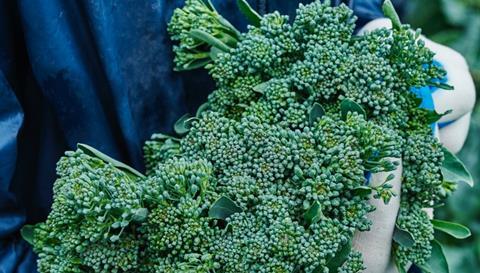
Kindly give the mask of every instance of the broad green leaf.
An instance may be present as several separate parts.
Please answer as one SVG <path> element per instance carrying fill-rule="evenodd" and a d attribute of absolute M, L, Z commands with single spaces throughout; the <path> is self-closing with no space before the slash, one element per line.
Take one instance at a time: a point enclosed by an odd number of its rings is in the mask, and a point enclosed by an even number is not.
<path fill-rule="evenodd" d="M 367 186 L 358 186 L 360 187 L 356 187 L 353 191 L 354 194 L 358 196 L 364 197 L 369 196 L 372 192 L 372 188 Z"/>
<path fill-rule="evenodd" d="M 233 37 L 239 40 L 242 36 L 241 32 L 236 29 L 229 21 L 224 18 L 220 16 L 218 18 L 219 22 L 223 27 L 223 29 Z"/>
<path fill-rule="evenodd" d="M 394 29 L 400 29 L 402 25 L 399 17 L 394 7 L 394 6 L 390 0 L 385 0 L 382 6 L 382 8 L 384 15 L 392 21 L 392 25 Z"/>
<path fill-rule="evenodd" d="M 311 207 L 305 212 L 304 217 L 304 218 L 308 225 L 314 224 L 315 223 L 319 221 L 323 216 L 320 203 L 317 201 L 315 201 Z"/>
<path fill-rule="evenodd" d="M 187 133 L 190 129 L 190 127 L 192 119 L 189 114 L 184 114 L 174 125 L 174 130 L 177 134 L 182 135 Z"/>
<path fill-rule="evenodd" d="M 260 26 L 261 18 L 261 17 L 249 4 L 246 0 L 237 0 L 237 4 L 239 8 L 239 9 L 249 22 L 252 25 L 258 27 Z"/>
<path fill-rule="evenodd" d="M 20 233 L 23 239 L 31 245 L 33 246 L 34 244 L 34 232 L 35 226 L 33 225 L 25 225 L 20 231 Z"/>
<path fill-rule="evenodd" d="M 321 117 L 325 115 L 325 111 L 323 107 L 319 104 L 318 103 L 314 103 L 309 113 L 309 121 L 310 125 L 314 125 L 317 120 L 321 118 Z"/>
<path fill-rule="evenodd" d="M 206 102 L 199 106 L 198 110 L 197 108 L 196 117 L 199 118 L 200 118 L 201 114 L 205 112 L 205 111 L 209 109 L 210 106 L 208 102 Z"/>
<path fill-rule="evenodd" d="M 239 207 L 230 199 L 228 197 L 222 196 L 215 202 L 209 210 L 208 215 L 210 217 L 216 219 L 226 220 L 228 217 L 235 213 L 238 213 L 244 211 Z"/>
<path fill-rule="evenodd" d="M 145 176 L 136 170 L 129 166 L 123 163 L 112 158 L 105 154 L 86 144 L 78 143 L 76 147 L 84 152 L 84 153 L 89 155 L 100 159 L 107 163 L 111 164 L 115 167 L 121 170 L 125 171 L 130 174 L 137 177 L 144 178 Z"/>
<path fill-rule="evenodd" d="M 471 234 L 470 230 L 466 227 L 460 224 L 441 220 L 437 220 L 435 219 L 431 221 L 435 229 L 441 231 L 450 235 L 458 239 L 463 239 L 467 238 L 471 236 Z"/>
<path fill-rule="evenodd" d="M 214 46 L 212 48 L 211 46 L 210 53 L 210 58 L 215 61 L 218 57 L 218 56 L 220 53 L 224 53 L 225 52 L 220 49 Z"/>
<path fill-rule="evenodd" d="M 411 233 L 396 226 L 394 230 L 393 239 L 395 242 L 404 247 L 411 247 L 414 245 L 415 241 L 415 240 Z"/>
<path fill-rule="evenodd" d="M 352 247 L 352 243 L 350 239 L 347 243 L 342 246 L 332 259 L 328 261 L 327 266 L 329 270 L 328 272 L 331 273 L 337 273 L 339 268 L 344 264 L 347 259 L 349 254 L 350 254 Z"/>
<path fill-rule="evenodd" d="M 442 147 L 444 154 L 444 160 L 442 166 L 442 171 L 443 179 L 447 181 L 457 183 L 464 182 L 473 187 L 474 183 L 472 176 L 463 163 L 454 154 L 449 151 L 444 147 Z"/>
<path fill-rule="evenodd" d="M 442 247 L 438 241 L 434 240 L 433 242 L 432 240 L 432 253 L 430 258 L 425 265 L 417 265 L 421 270 L 422 268 L 423 273 L 449 273 L 449 270 L 447 261 L 443 251 Z"/>
<path fill-rule="evenodd" d="M 216 47 L 221 50 L 225 52 L 228 52 L 232 49 L 229 47 L 224 43 L 220 40 L 216 38 L 212 35 L 202 30 L 197 29 L 193 29 L 195 30 L 190 31 L 190 36 L 191 36 L 196 39 L 200 40 L 213 47 Z"/>
<path fill-rule="evenodd" d="M 340 107 L 341 109 L 342 118 L 345 120 L 349 112 L 355 112 L 361 115 L 365 118 L 367 117 L 366 113 L 362 106 L 355 102 L 349 99 L 344 99 L 341 103 Z"/>
<path fill-rule="evenodd" d="M 441 114 L 437 113 L 434 109 L 433 111 L 430 110 L 425 109 L 423 110 L 427 111 L 427 123 L 434 123 L 440 120 L 443 116 L 447 115 L 452 112 L 452 110 L 448 110 L 445 112 Z"/>

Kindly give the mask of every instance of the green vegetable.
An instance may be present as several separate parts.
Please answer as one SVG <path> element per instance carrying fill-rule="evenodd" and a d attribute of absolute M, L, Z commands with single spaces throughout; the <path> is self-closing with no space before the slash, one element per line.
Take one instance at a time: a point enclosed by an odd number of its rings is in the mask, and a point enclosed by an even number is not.
<path fill-rule="evenodd" d="M 177 42 L 175 63 L 179 70 L 204 66 L 216 81 L 217 88 L 193 118 L 183 117 L 173 126 L 180 139 L 156 133 L 145 145 L 146 177 L 88 148 L 66 153 L 58 165 L 52 210 L 46 222 L 35 225 L 32 242 L 39 257 L 40 273 L 107 272 L 127 273 L 132 272 L 240 273 L 319 272 L 357 273 L 365 269 L 361 254 L 351 248 L 354 233 L 367 231 L 373 226 L 367 215 L 376 209 L 369 201 L 371 195 L 387 203 L 395 195 L 389 182 L 395 177 L 390 174 L 382 185 L 371 186 L 365 175 L 396 170 L 399 158 L 403 159 L 401 206 L 395 236 L 395 260 L 401 268 L 410 263 L 434 267 L 430 257 L 439 253 L 433 242 L 434 227 L 424 210 L 442 203 L 446 196 L 444 179 L 451 178 L 452 182 L 465 178 L 463 170 L 445 154 L 430 128 L 431 113 L 419 108 L 418 98 L 409 90 L 444 76 L 445 72 L 433 64 L 433 55 L 406 26 L 399 23 L 394 30 L 380 29 L 360 37 L 354 36 L 355 18 L 352 11 L 345 5 L 334 7 L 320 1 L 299 7 L 293 21 L 277 12 L 260 17 L 241 0 L 240 7 L 256 23 L 241 34 L 218 13 L 208 0 L 187 0 L 184 7 L 176 9 L 168 28 L 173 40 Z M 26 228 L 23 234 L 32 239 L 30 229 Z M 450 172 L 442 174 L 442 161 Z"/>
<path fill-rule="evenodd" d="M 235 213 L 242 212 L 242 209 L 239 207 L 230 199 L 228 197 L 222 196 L 221 198 L 217 200 L 209 210 L 208 215 L 213 218 L 225 220 L 230 216 Z"/>
<path fill-rule="evenodd" d="M 407 231 L 401 229 L 397 227 L 396 226 L 394 232 L 393 236 L 393 240 L 400 245 L 407 248 L 411 247 L 415 244 L 415 240 L 412 235 Z"/>
<path fill-rule="evenodd" d="M 447 261 L 443 250 L 442 247 L 439 242 L 435 240 L 435 241 L 432 242 L 432 252 L 431 256 L 428 261 L 424 264 L 419 266 L 422 270 L 425 273 L 449 273 L 449 270 Z"/>
<path fill-rule="evenodd" d="M 466 227 L 457 223 L 447 222 L 449 221 L 436 220 L 432 220 L 433 227 L 437 230 L 444 232 L 458 239 L 463 239 L 467 238 L 471 236 L 471 234 L 470 230 Z"/>

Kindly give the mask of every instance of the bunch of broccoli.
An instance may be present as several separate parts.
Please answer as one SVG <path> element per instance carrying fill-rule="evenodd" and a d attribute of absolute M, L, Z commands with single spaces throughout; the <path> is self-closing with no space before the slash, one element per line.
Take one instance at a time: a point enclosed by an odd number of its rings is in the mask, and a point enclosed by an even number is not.
<path fill-rule="evenodd" d="M 178 137 L 156 134 L 145 145 L 146 176 L 85 145 L 79 145 L 77 152 L 68 152 L 58 163 L 52 210 L 46 222 L 23 229 L 24 237 L 30 240 L 39 256 L 39 271 L 43 273 L 97 272 L 259 273 L 356 273 L 365 270 L 361 254 L 352 248 L 353 233 L 369 230 L 372 224 L 367 215 L 376 209 L 369 202 L 370 197 L 381 198 L 386 204 L 395 195 L 389 182 L 394 179 L 392 174 L 379 186 L 369 185 L 369 176 L 374 173 L 394 171 L 403 158 L 401 202 L 394 239 L 394 258 L 400 271 L 411 263 L 433 272 L 431 259 L 441 259 L 434 237 L 434 228 L 453 233 L 451 223 L 429 219 L 424 209 L 438 206 L 455 188 L 455 183 L 467 177 L 462 164 L 442 146 L 432 134 L 431 124 L 441 118 L 440 114 L 419 107 L 421 101 L 410 89 L 414 87 L 431 86 L 450 88 L 442 82 L 445 71 L 433 62 L 433 53 L 425 47 L 417 32 L 400 23 L 389 1 L 384 4 L 385 13 L 393 20 L 394 30 L 379 29 L 362 36 L 354 35 L 355 17 L 346 5 L 335 7 L 319 1 L 300 6 L 293 20 L 276 12 L 261 17 L 244 1 L 238 1 L 241 10 L 251 23 L 246 33 L 241 33 L 218 13 L 208 0 L 187 0 L 184 7 L 175 11 L 169 27 L 172 39 L 179 42 L 175 49 L 177 70 L 205 67 L 217 82 L 217 88 L 193 117 L 183 116 L 174 127 Z"/>

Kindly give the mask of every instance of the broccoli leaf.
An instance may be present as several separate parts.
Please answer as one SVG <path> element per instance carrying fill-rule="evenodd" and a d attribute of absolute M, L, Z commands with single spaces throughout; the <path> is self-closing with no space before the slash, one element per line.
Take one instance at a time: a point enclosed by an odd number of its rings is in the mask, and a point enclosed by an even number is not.
<path fill-rule="evenodd" d="M 261 18 L 261 17 L 249 4 L 246 0 L 237 0 L 237 4 L 239 8 L 239 9 L 242 13 L 252 25 L 257 27 L 260 26 Z"/>
<path fill-rule="evenodd" d="M 216 219 L 226 220 L 228 217 L 235 213 L 238 213 L 243 211 L 242 209 L 235 204 L 236 203 L 227 197 L 223 196 L 222 196 L 215 202 L 209 210 L 208 215 L 210 217 Z"/>
<path fill-rule="evenodd" d="M 144 178 L 145 176 L 136 170 L 129 166 L 123 163 L 112 158 L 105 154 L 86 144 L 78 143 L 77 148 L 81 150 L 85 153 L 91 156 L 96 157 L 104 161 L 104 162 L 112 164 L 115 167 L 122 170 L 127 172 L 132 175 L 136 177 Z"/>
<path fill-rule="evenodd" d="M 443 179 L 447 181 L 457 183 L 464 182 L 471 186 L 475 185 L 474 184 L 472 176 L 463 163 L 454 154 L 449 151 L 444 147 L 442 147 L 444 154 L 444 160 L 442 166 L 442 171 Z"/>
<path fill-rule="evenodd" d="M 342 246 L 332 259 L 328 261 L 327 266 L 329 270 L 328 272 L 331 273 L 337 273 L 339 268 L 344 264 L 347 259 L 349 254 L 350 254 L 352 247 L 352 243 L 350 239 L 349 241 Z"/>
<path fill-rule="evenodd" d="M 314 103 L 309 113 L 309 121 L 310 125 L 316 124 L 314 123 L 323 116 L 325 115 L 325 111 L 323 107 L 319 104 L 318 103 Z"/>
<path fill-rule="evenodd" d="M 400 29 L 402 25 L 399 17 L 394 7 L 393 3 L 389 0 L 385 0 L 382 6 L 382 8 L 384 15 L 392 21 L 392 25 L 394 29 Z"/>
<path fill-rule="evenodd" d="M 367 186 L 357 186 L 353 191 L 355 195 L 363 197 L 369 196 L 372 192 L 373 191 L 371 187 Z"/>
<path fill-rule="evenodd" d="M 174 126 L 174 130 L 177 134 L 182 135 L 188 133 L 190 129 L 191 122 L 193 121 L 192 116 L 191 118 L 189 114 L 185 114 L 176 122 Z"/>
<path fill-rule="evenodd" d="M 404 247 L 411 247 L 414 245 L 415 241 L 415 240 L 411 233 L 396 226 L 394 230 L 393 239 L 396 242 L 400 245 Z"/>
<path fill-rule="evenodd" d="M 210 106 L 208 102 L 206 102 L 199 106 L 198 110 L 197 108 L 196 117 L 199 118 L 200 118 L 202 114 L 203 113 L 207 110 L 208 110 Z"/>
<path fill-rule="evenodd" d="M 426 110 L 424 111 L 427 111 L 427 123 L 433 123 L 438 121 L 444 116 L 451 113 L 453 111 L 451 110 L 445 111 L 444 113 L 440 114 L 435 111 Z"/>
<path fill-rule="evenodd" d="M 341 103 L 340 107 L 341 109 L 342 119 L 344 119 L 345 120 L 349 112 L 355 112 L 361 115 L 365 118 L 367 117 L 366 113 L 362 106 L 355 102 L 349 99 L 344 99 Z"/>
<path fill-rule="evenodd" d="M 33 225 L 25 225 L 20 231 L 20 233 L 23 239 L 31 245 L 33 246 L 34 244 L 34 232 L 35 226 Z"/>
<path fill-rule="evenodd" d="M 213 47 L 215 47 L 225 52 L 229 52 L 230 51 L 230 47 L 229 47 L 223 42 L 212 35 L 202 30 L 196 29 L 195 29 L 190 32 L 190 36 L 194 38 L 204 42 L 209 45 Z"/>
<path fill-rule="evenodd" d="M 430 258 L 425 265 L 416 265 L 419 266 L 421 270 L 422 268 L 423 273 L 449 273 L 448 263 L 447 261 L 444 253 L 442 247 L 438 241 L 434 240 L 433 242 L 432 240 L 432 253 Z"/>
<path fill-rule="evenodd" d="M 431 221 L 435 229 L 441 231 L 454 237 L 455 238 L 459 239 L 463 239 L 467 238 L 471 236 L 471 234 L 470 230 L 466 227 L 460 224 L 441 220 L 437 220 L 435 219 Z"/>
<path fill-rule="evenodd" d="M 319 221 L 323 215 L 322 212 L 320 203 L 317 201 L 305 212 L 304 217 L 304 218 L 308 225 L 310 225 Z"/>

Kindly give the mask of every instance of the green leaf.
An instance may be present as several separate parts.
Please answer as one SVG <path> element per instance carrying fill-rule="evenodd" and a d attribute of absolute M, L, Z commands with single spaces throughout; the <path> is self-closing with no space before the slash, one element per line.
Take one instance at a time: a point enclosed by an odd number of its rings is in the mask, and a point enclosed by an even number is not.
<path fill-rule="evenodd" d="M 315 201 L 311 207 L 305 212 L 304 217 L 304 218 L 308 225 L 310 225 L 318 222 L 323 216 L 320 203 L 317 201 Z"/>
<path fill-rule="evenodd" d="M 328 261 L 327 266 L 329 270 L 328 272 L 331 273 L 337 273 L 339 268 L 344 264 L 347 259 L 349 254 L 350 254 L 352 246 L 352 243 L 350 239 L 349 241 L 340 248 L 332 259 Z"/>
<path fill-rule="evenodd" d="M 238 206 L 230 199 L 228 197 L 222 196 L 215 202 L 209 210 L 208 215 L 210 217 L 216 219 L 226 220 L 228 217 L 235 213 L 238 213 L 244 211 Z"/>
<path fill-rule="evenodd" d="M 474 183 L 472 176 L 463 163 L 454 154 L 449 151 L 444 147 L 442 147 L 444 154 L 444 160 L 442 166 L 442 171 L 443 179 L 447 181 L 457 183 L 464 182 L 473 187 Z"/>
<path fill-rule="evenodd" d="M 449 273 L 449 270 L 447 261 L 443 251 L 442 247 L 438 241 L 434 240 L 433 242 L 432 240 L 432 253 L 430 258 L 425 265 L 417 265 L 421 270 L 422 268 L 423 273 Z"/>
<path fill-rule="evenodd" d="M 136 177 L 144 178 L 145 176 L 136 170 L 129 166 L 123 163 L 112 158 L 105 154 L 86 144 L 78 143 L 77 148 L 81 150 L 86 154 L 100 159 L 107 163 L 111 164 L 118 169 L 122 170 Z"/>
<path fill-rule="evenodd" d="M 257 85 L 253 87 L 253 90 L 258 93 L 263 94 L 264 94 L 269 85 L 269 81 L 265 82 L 264 82 Z"/>
<path fill-rule="evenodd" d="M 258 27 L 260 26 L 261 18 L 261 17 L 249 4 L 246 0 L 237 0 L 237 4 L 239 8 L 239 9 L 249 22 L 252 25 Z"/>
<path fill-rule="evenodd" d="M 340 107 L 341 109 L 342 118 L 345 120 L 349 112 L 355 112 L 361 115 L 366 119 L 367 116 L 365 111 L 362 107 L 362 106 L 355 102 L 349 99 L 344 99 L 341 103 Z"/>
<path fill-rule="evenodd" d="M 220 40 L 216 38 L 212 35 L 202 30 L 197 29 L 193 29 L 195 30 L 190 31 L 190 36 L 196 39 L 200 40 L 213 47 L 216 47 L 221 50 L 225 52 L 228 52 L 232 49 L 229 47 L 224 43 Z"/>
<path fill-rule="evenodd" d="M 415 240 L 411 233 L 396 226 L 394 230 L 393 239 L 396 242 L 400 245 L 404 247 L 411 247 L 414 245 L 415 241 Z"/>
<path fill-rule="evenodd" d="M 20 233 L 23 239 L 31 245 L 33 246 L 34 244 L 34 232 L 35 226 L 33 225 L 25 225 L 20 231 Z"/>
<path fill-rule="evenodd" d="M 444 116 L 449 114 L 453 111 L 452 110 L 448 110 L 445 112 L 441 114 L 437 113 L 435 110 L 431 111 L 431 110 L 424 109 L 426 112 L 427 110 L 427 123 L 434 123 L 438 121 Z"/>
<path fill-rule="evenodd" d="M 463 239 L 467 238 L 471 236 L 471 234 L 470 230 L 466 227 L 460 224 L 446 221 L 433 219 L 431 221 L 435 229 L 443 232 L 450 235 L 455 238 L 459 239 Z"/>
<path fill-rule="evenodd" d="M 218 59 L 218 55 L 221 53 L 223 53 L 225 52 L 220 49 L 214 46 L 212 48 L 211 46 L 210 53 L 210 58 L 215 61 L 216 60 Z"/>
<path fill-rule="evenodd" d="M 367 186 L 358 186 L 360 187 L 356 187 L 353 191 L 354 195 L 355 195 L 363 197 L 369 196 L 372 192 L 372 188 Z"/>
<path fill-rule="evenodd" d="M 319 119 L 325 115 L 325 111 L 323 107 L 319 104 L 318 103 L 314 103 L 309 113 L 309 122 L 312 127 L 317 121 Z"/>
<path fill-rule="evenodd" d="M 184 114 L 174 125 L 174 130 L 177 134 L 182 135 L 188 133 L 190 129 L 191 123 L 193 121 L 192 117 L 189 116 L 189 114 Z"/>
<path fill-rule="evenodd" d="M 392 25 L 394 29 L 400 29 L 402 25 L 399 17 L 394 7 L 394 6 L 390 0 L 385 0 L 382 6 L 382 8 L 384 15 L 392 21 Z"/>
<path fill-rule="evenodd" d="M 198 110 L 197 108 L 196 117 L 199 118 L 200 118 L 202 113 L 203 113 L 208 110 L 210 106 L 208 102 L 206 102 L 199 106 Z"/>

